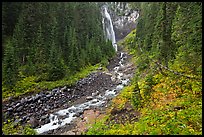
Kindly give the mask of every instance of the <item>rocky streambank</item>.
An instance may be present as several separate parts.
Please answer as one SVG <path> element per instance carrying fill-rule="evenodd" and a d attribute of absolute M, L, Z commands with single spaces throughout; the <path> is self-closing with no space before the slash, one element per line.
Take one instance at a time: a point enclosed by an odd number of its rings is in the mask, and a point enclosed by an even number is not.
<path fill-rule="evenodd" d="M 108 67 L 108 71 L 102 71 L 99 67 L 98 71 L 93 72 L 85 78 L 80 80 L 72 87 L 65 86 L 63 87 L 59 87 L 49 91 L 42 91 L 37 94 L 24 97 L 18 100 L 11 100 L 3 104 L 3 121 L 13 118 L 16 124 L 18 123 L 23 124 L 30 123 L 33 128 L 40 134 L 61 134 L 69 131 L 73 129 L 76 129 L 77 123 L 76 124 L 77 119 L 84 120 L 84 113 L 88 110 L 96 110 L 101 111 L 97 113 L 102 113 L 107 106 L 109 101 L 120 92 L 121 89 L 129 83 L 134 71 L 134 66 L 129 62 L 130 56 L 126 53 L 118 50 L 117 56 L 111 60 Z"/>

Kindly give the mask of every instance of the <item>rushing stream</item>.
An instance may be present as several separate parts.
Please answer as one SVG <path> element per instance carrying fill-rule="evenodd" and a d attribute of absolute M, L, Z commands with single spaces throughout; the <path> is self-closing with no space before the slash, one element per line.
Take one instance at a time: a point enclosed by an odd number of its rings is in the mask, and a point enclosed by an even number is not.
<path fill-rule="evenodd" d="M 97 92 L 95 93 L 91 93 L 96 95 L 98 96 L 92 96 L 91 100 L 88 101 L 81 104 L 74 105 L 66 109 L 60 110 L 49 115 L 50 122 L 44 125 L 42 125 L 40 126 L 42 127 L 34 129 L 36 130 L 38 134 L 54 129 L 56 129 L 66 124 L 70 123 L 76 118 L 77 118 L 76 114 L 82 114 L 84 110 L 86 110 L 92 107 L 100 107 L 106 103 L 108 98 L 109 99 L 110 99 L 116 96 L 122 88 L 128 84 L 129 80 L 130 79 L 125 79 L 121 77 L 123 77 L 123 73 L 119 72 L 120 67 L 124 67 L 123 62 L 125 57 L 123 52 L 120 55 L 120 60 L 118 66 L 114 68 L 113 74 L 111 78 L 113 80 L 119 80 L 121 84 L 119 84 L 111 89 L 106 90 L 104 95 Z"/>

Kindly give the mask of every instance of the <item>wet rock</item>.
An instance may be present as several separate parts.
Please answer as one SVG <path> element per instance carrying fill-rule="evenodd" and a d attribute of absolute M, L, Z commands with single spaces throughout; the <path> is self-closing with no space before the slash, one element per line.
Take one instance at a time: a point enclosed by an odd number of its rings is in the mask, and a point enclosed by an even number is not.
<path fill-rule="evenodd" d="M 45 97 L 43 97 L 39 100 L 44 101 L 47 99 L 45 94 Z"/>
<path fill-rule="evenodd" d="M 71 131 L 67 131 L 67 132 L 63 134 L 65 135 L 75 135 L 75 132 Z"/>
<path fill-rule="evenodd" d="M 72 116 L 74 117 L 78 117 L 82 114 L 79 113 L 76 113 Z"/>
<path fill-rule="evenodd" d="M 10 105 L 10 106 L 14 106 L 15 103 L 13 101 Z"/>
<path fill-rule="evenodd" d="M 41 95 L 41 99 L 47 96 L 43 93 Z"/>
<path fill-rule="evenodd" d="M 22 118 L 22 122 L 26 121 L 28 117 L 27 116 L 23 116 Z"/>
<path fill-rule="evenodd" d="M 50 123 L 50 119 L 48 118 L 47 117 L 44 121 L 45 125 L 46 124 Z"/>
<path fill-rule="evenodd" d="M 21 106 L 16 109 L 18 112 L 22 110 L 23 108 L 23 106 Z"/>
<path fill-rule="evenodd" d="M 38 125 L 37 128 L 41 128 L 41 125 Z"/>
<path fill-rule="evenodd" d="M 41 102 L 41 100 L 38 100 L 39 105 Z"/>
<path fill-rule="evenodd" d="M 94 99 L 92 102 L 93 104 L 98 102 L 98 99 Z"/>
<path fill-rule="evenodd" d="M 49 110 L 45 108 L 44 110 L 45 112 Z"/>
<path fill-rule="evenodd" d="M 55 118 L 55 117 L 54 115 L 51 119 L 52 119 L 53 122 Z"/>
<path fill-rule="evenodd" d="M 62 92 L 66 90 L 68 88 L 65 86 L 62 88 L 61 89 Z"/>
<path fill-rule="evenodd" d="M 53 132 L 53 134 L 56 134 L 58 130 L 59 129 L 54 129 Z"/>
<path fill-rule="evenodd" d="M 117 91 L 121 90 L 124 86 L 122 85 L 118 85 L 116 88 Z"/>
<path fill-rule="evenodd" d="M 21 103 L 17 103 L 15 107 L 17 108 L 18 107 L 22 104 Z"/>
<path fill-rule="evenodd" d="M 52 134 L 54 130 L 50 130 L 46 133 L 51 134 Z"/>
<path fill-rule="evenodd" d="M 40 99 L 42 96 L 43 95 L 36 94 L 35 99 L 36 100 Z"/>
<path fill-rule="evenodd" d="M 45 96 L 47 97 L 45 98 L 49 98 L 53 95 L 49 94 Z"/>
<path fill-rule="evenodd" d="M 86 100 L 92 100 L 94 98 L 92 96 L 88 96 L 87 98 L 86 96 Z"/>
<path fill-rule="evenodd" d="M 95 96 L 99 94 L 99 91 L 97 89 L 95 93 L 92 93 L 92 96 Z"/>
<path fill-rule="evenodd" d="M 53 123 L 53 125 L 56 125 L 58 123 Z"/>
<path fill-rule="evenodd" d="M 54 108 L 58 107 L 56 106 L 58 105 L 54 104 Z"/>
<path fill-rule="evenodd" d="M 82 119 L 85 117 L 82 115 L 78 116 Z"/>
<path fill-rule="evenodd" d="M 10 112 L 13 111 L 13 108 L 11 107 L 6 110 Z"/>
<path fill-rule="evenodd" d="M 35 102 L 36 100 L 36 98 L 33 94 L 32 96 L 32 101 Z"/>
<path fill-rule="evenodd" d="M 30 123 L 32 128 L 36 128 L 39 124 L 39 122 L 35 117 L 31 117 L 29 123 L 29 125 Z"/>
<path fill-rule="evenodd" d="M 21 104 L 24 104 L 26 101 L 23 97 L 21 100 Z"/>
<path fill-rule="evenodd" d="M 45 108 L 48 109 L 50 109 L 50 106 L 45 104 Z M 49 104 L 50 104 L 50 102 L 46 103 Z"/>
<path fill-rule="evenodd" d="M 89 107 L 85 107 L 84 110 L 85 112 L 85 110 L 89 110 Z"/>
<path fill-rule="evenodd" d="M 38 108 L 35 108 L 36 113 L 38 110 Z"/>
<path fill-rule="evenodd" d="M 61 125 L 62 121 L 60 120 L 59 119 L 58 124 Z"/>
<path fill-rule="evenodd" d="M 56 88 L 52 90 L 52 92 L 56 92 L 60 89 L 58 88 Z"/>
<path fill-rule="evenodd" d="M 32 97 L 31 99 L 30 97 L 27 102 L 30 103 L 33 101 Z"/>

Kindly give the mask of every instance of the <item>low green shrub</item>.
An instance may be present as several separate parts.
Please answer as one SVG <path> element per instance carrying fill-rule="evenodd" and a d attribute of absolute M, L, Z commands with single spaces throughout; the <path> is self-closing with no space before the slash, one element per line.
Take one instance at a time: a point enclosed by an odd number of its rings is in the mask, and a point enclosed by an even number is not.
<path fill-rule="evenodd" d="M 4 135 L 36 135 L 37 133 L 35 130 L 30 127 L 30 125 L 21 126 L 19 123 L 16 123 L 12 120 L 8 120 L 8 121 L 3 123 L 2 128 L 2 132 L 3 130 Z"/>

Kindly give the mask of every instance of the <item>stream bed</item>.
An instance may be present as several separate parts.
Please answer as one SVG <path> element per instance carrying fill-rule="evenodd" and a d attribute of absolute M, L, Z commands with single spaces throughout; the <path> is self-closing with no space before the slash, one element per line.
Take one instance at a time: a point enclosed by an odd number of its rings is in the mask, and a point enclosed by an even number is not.
<path fill-rule="evenodd" d="M 123 52 L 118 52 L 116 58 L 110 62 L 111 66 L 109 66 L 108 71 L 101 71 L 100 67 L 99 70 L 78 81 L 74 87 L 67 87 L 67 86 L 56 88 L 50 91 L 43 91 L 37 94 L 21 98 L 21 100 L 14 101 L 10 100 L 9 103 L 3 105 L 4 120 L 13 117 L 15 121 L 14 122 L 23 124 L 30 123 L 35 130 L 36 130 L 38 134 L 56 134 L 58 129 L 62 127 L 71 126 L 76 118 L 82 117 L 85 110 L 94 109 L 103 109 L 107 107 L 108 102 L 120 92 L 123 88 L 123 87 L 128 85 L 133 74 L 133 65 L 128 60 L 128 54 Z"/>

